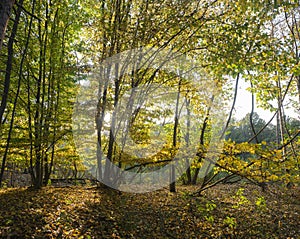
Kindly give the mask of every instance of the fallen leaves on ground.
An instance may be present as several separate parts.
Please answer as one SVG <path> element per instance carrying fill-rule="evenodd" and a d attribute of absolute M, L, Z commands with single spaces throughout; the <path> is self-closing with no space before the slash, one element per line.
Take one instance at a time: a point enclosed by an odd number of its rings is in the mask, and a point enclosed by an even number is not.
<path fill-rule="evenodd" d="M 242 184 L 233 185 L 219 185 L 206 191 L 200 198 L 189 195 L 196 187 L 180 186 L 177 193 L 171 194 L 166 189 L 144 194 L 120 193 L 111 189 L 83 186 L 61 187 L 46 187 L 38 191 L 26 188 L 6 189 L 0 189 L 0 238 L 7 238 L 140 238 L 287 238 L 300 238 L 299 220 L 300 216 L 299 190 L 295 189 L 286 190 L 275 187 L 263 193 L 257 186 Z"/>

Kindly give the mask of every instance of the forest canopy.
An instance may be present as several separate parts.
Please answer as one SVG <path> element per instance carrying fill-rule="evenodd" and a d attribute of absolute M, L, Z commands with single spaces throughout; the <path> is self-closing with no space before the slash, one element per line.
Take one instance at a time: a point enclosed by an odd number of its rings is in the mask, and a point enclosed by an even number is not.
<path fill-rule="evenodd" d="M 51 0 L 0 0 L 0 238 L 214 238 L 299 238 L 300 166 L 300 52 L 300 4 L 295 0 Z M 243 103 L 249 106 L 244 116 L 239 107 Z M 259 109 L 269 112 L 269 119 L 259 114 Z M 243 92 L 244 88 L 251 96 L 249 100 Z"/>
<path fill-rule="evenodd" d="M 6 0 L 0 2 L 0 51 L 1 102 L 0 109 L 0 146 L 1 163 L 0 186 L 14 186 L 13 177 L 26 177 L 29 184 L 38 189 L 58 179 L 88 179 L 98 181 L 117 189 L 121 187 L 126 191 L 130 184 L 146 186 L 145 191 L 170 185 L 170 191 L 176 191 L 176 184 L 198 184 L 199 192 L 225 181 L 245 180 L 261 186 L 271 181 L 286 185 L 299 183 L 299 110 L 300 96 L 299 43 L 299 5 L 297 1 L 262 1 L 203 0 L 199 1 L 181 0 L 118 0 L 106 1 Z M 247 82 L 252 96 L 252 106 L 245 117 L 238 121 L 234 115 L 236 100 L 241 78 Z M 269 122 L 264 121 L 255 111 L 256 106 L 271 111 L 273 115 Z M 295 112 L 292 117 L 286 114 L 287 107 Z"/>

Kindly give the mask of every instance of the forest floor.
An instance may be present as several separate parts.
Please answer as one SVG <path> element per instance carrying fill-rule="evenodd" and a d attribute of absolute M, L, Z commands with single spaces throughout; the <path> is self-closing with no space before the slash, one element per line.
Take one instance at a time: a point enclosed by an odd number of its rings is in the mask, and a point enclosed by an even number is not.
<path fill-rule="evenodd" d="M 222 184 L 205 191 L 202 196 L 191 196 L 189 192 L 195 191 L 197 187 L 179 186 L 177 193 L 172 194 L 166 189 L 144 194 L 120 193 L 114 190 L 87 186 L 55 187 L 46 187 L 38 191 L 26 188 L 0 189 L 0 238 L 152 238 L 178 238 L 182 239 L 197 238 L 300 238 L 300 192 L 297 188 L 286 190 L 273 187 L 263 193 L 258 186 L 246 184 L 238 184 L 228 185 Z"/>

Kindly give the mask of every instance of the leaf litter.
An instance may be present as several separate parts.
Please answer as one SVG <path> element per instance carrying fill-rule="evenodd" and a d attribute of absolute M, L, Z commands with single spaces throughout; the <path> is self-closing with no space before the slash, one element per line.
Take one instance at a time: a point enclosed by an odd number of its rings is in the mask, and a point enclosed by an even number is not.
<path fill-rule="evenodd" d="M 275 186 L 264 193 L 259 187 L 248 184 L 238 184 L 230 185 L 222 184 L 205 191 L 201 196 L 195 197 L 190 194 L 196 190 L 196 186 L 177 186 L 177 193 L 172 194 L 165 189 L 143 194 L 120 193 L 111 189 L 87 186 L 57 187 L 45 187 L 38 191 L 27 188 L 0 189 L 0 238 L 150 238 L 283 238 L 296 239 L 300 238 L 299 220 L 300 216 L 300 188 L 284 189 Z"/>

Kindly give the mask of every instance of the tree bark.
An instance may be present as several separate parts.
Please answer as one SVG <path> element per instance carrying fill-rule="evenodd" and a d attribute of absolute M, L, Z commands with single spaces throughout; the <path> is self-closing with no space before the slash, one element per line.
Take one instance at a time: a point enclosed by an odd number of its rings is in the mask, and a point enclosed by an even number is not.
<path fill-rule="evenodd" d="M 200 137 L 200 146 L 203 147 L 204 145 L 204 135 L 207 128 L 210 115 L 210 106 L 206 114 L 203 124 Z M 198 176 L 200 171 L 200 167 L 198 165 L 194 173 L 191 184 L 196 185 Z M 198 156 L 199 157 L 197 161 L 197 163 L 200 163 L 203 158 L 203 156 L 204 152 L 200 152 Z"/>
<path fill-rule="evenodd" d="M 190 123 L 191 114 L 190 103 L 190 99 L 188 100 L 186 100 L 187 118 L 187 125 L 186 123 L 187 130 L 187 134 L 185 136 L 186 147 L 189 148 L 190 144 L 190 130 L 191 126 Z M 190 159 L 186 158 L 186 164 L 187 168 L 186 172 L 187 180 L 186 184 L 191 184 L 192 180 L 191 168 L 190 165 L 189 160 Z"/>
<path fill-rule="evenodd" d="M 8 42 L 8 57 L 6 65 L 6 69 L 5 78 L 3 85 L 3 91 L 1 100 L 0 111 L 0 117 L 2 123 L 2 121 L 3 115 L 6 108 L 9 89 L 10 87 L 10 79 L 12 67 L 13 55 L 13 46 L 16 34 L 19 19 L 16 19 L 20 16 L 16 16 L 15 22 L 13 26 L 12 32 L 10 38 Z M 1 0 L 0 7 L 0 32 L 1 36 L 0 43 L 0 50 L 1 50 L 6 28 L 9 18 L 14 1 L 15 0 Z"/>
<path fill-rule="evenodd" d="M 173 138 L 173 148 L 176 149 L 177 143 L 177 137 L 179 121 L 179 104 L 180 96 L 181 84 L 181 80 L 179 80 L 178 91 L 177 93 L 176 106 L 174 119 Z M 172 162 L 171 164 L 170 171 L 170 180 L 169 191 L 172 192 L 176 192 L 176 179 L 175 166 Z M 174 157 L 172 154 L 172 158 L 174 159 Z"/>
<path fill-rule="evenodd" d="M 15 0 L 1 0 L 0 5 L 0 51 L 1 51 L 3 43 L 4 37 L 5 39 L 5 34 L 7 26 L 10 16 L 12 8 L 14 4 Z"/>
<path fill-rule="evenodd" d="M 13 58 L 14 52 L 14 43 L 18 27 L 20 17 L 21 13 L 21 7 L 19 7 L 23 4 L 23 0 L 22 0 L 17 10 L 16 18 L 13 27 L 11 35 L 8 44 L 8 57 L 6 67 L 6 71 L 4 85 L 4 89 L 1 102 L 0 109 L 0 118 L 1 120 L 3 115 L 6 107 L 7 101 L 10 85 L 10 79 L 11 75 Z M 14 116 L 16 108 L 16 103 L 20 89 L 20 76 L 19 79 L 17 93 L 16 98 L 14 104 L 11 122 L 5 150 L 4 155 L 2 161 L 0 176 L 0 188 L 2 185 L 2 180 L 5 168 L 6 160 L 9 147 L 9 144 L 11 136 L 14 119 Z"/>
<path fill-rule="evenodd" d="M 298 76 L 297 79 L 297 84 L 298 94 L 299 106 L 300 104 L 300 76 Z M 298 108 L 298 111 L 300 111 L 300 108 Z"/>

